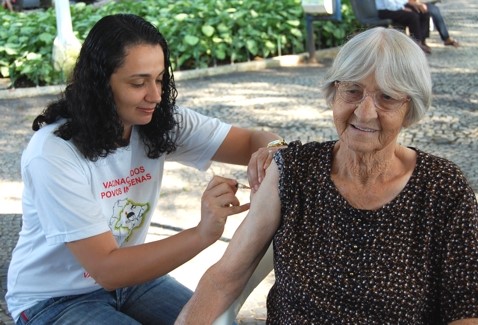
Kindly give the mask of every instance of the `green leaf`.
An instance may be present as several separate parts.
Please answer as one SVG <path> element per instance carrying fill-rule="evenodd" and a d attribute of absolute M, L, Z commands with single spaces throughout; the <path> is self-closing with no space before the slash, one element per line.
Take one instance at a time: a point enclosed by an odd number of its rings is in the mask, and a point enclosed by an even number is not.
<path fill-rule="evenodd" d="M 18 46 L 17 45 L 9 43 L 4 45 L 4 51 L 5 51 L 7 55 L 18 55 L 18 50 L 14 48 Z"/>
<path fill-rule="evenodd" d="M 38 39 L 45 43 L 52 43 L 54 39 L 54 36 L 52 34 L 46 33 L 41 33 L 38 37 Z"/>
<path fill-rule="evenodd" d="M 181 22 L 182 21 L 186 20 L 188 17 L 188 15 L 184 13 L 180 13 L 182 14 L 178 14 L 173 18 L 176 20 Z"/>
<path fill-rule="evenodd" d="M 29 60 L 37 60 L 41 59 L 41 55 L 36 53 L 30 52 L 26 55 L 26 59 Z"/>
<path fill-rule="evenodd" d="M 38 31 L 33 27 L 24 27 L 22 28 L 21 29 L 21 33 L 24 35 L 30 35 L 30 36 L 36 33 Z"/>
<path fill-rule="evenodd" d="M 301 22 L 298 20 L 286 20 L 286 23 L 289 25 L 296 27 L 300 26 Z"/>
<path fill-rule="evenodd" d="M 218 59 L 223 60 L 226 58 L 226 51 L 222 49 L 216 49 L 214 52 L 215 55 Z"/>
<path fill-rule="evenodd" d="M 223 23 L 222 23 L 217 26 L 217 30 L 221 33 L 228 32 L 230 29 Z"/>
<path fill-rule="evenodd" d="M 207 37 L 211 37 L 214 33 L 215 31 L 214 27 L 213 27 L 209 25 L 203 25 L 201 29 L 203 34 L 207 36 Z"/>
<path fill-rule="evenodd" d="M 1 67 L 0 68 L 0 74 L 5 78 L 6 78 L 10 77 L 9 68 L 5 66 Z"/>
<path fill-rule="evenodd" d="M 274 43 L 270 41 L 266 41 L 265 44 L 265 46 L 267 49 L 274 50 L 276 49 L 276 47 L 275 43 Z"/>
<path fill-rule="evenodd" d="M 199 42 L 199 38 L 193 35 L 186 35 L 184 39 L 187 44 L 193 46 L 194 46 Z"/>
<path fill-rule="evenodd" d="M 249 52 L 253 55 L 257 55 L 258 51 L 258 47 L 256 42 L 253 40 L 247 40 L 246 43 L 246 47 Z"/>
<path fill-rule="evenodd" d="M 290 34 L 291 34 L 297 37 L 298 38 L 302 38 L 303 36 L 302 31 L 296 28 L 291 28 L 290 30 Z"/>
<path fill-rule="evenodd" d="M 23 68 L 19 71 L 23 74 L 29 74 L 29 73 L 33 72 L 33 67 L 29 65 L 23 65 Z"/>
<path fill-rule="evenodd" d="M 341 39 L 345 37 L 345 31 L 342 29 L 337 28 L 337 29 L 334 30 L 333 34 L 337 39 Z"/>

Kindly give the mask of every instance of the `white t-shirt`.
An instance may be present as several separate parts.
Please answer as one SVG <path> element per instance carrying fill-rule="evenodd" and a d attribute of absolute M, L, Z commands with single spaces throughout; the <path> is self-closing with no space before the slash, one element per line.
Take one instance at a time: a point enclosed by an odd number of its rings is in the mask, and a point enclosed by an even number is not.
<path fill-rule="evenodd" d="M 177 134 L 177 149 L 174 153 L 155 159 L 148 158 L 137 129 L 133 128 L 129 146 L 94 162 L 84 158 L 71 141 L 65 141 L 53 133 L 60 123 L 45 126 L 34 134 L 22 156 L 21 167 L 24 189 L 22 200 L 23 208 L 23 223 L 18 243 L 14 250 L 8 273 L 8 291 L 6 297 L 9 310 L 16 321 L 21 312 L 48 298 L 91 292 L 100 288 L 69 251 L 65 243 L 94 236 L 111 230 L 120 246 L 129 246 L 144 243 L 152 216 L 159 197 L 165 159 L 178 162 L 203 170 L 209 167 L 211 159 L 225 138 L 231 126 L 216 119 L 210 118 L 188 109 L 178 109 L 181 117 Z"/>
<path fill-rule="evenodd" d="M 408 1 L 409 0 L 376 0 L 376 6 L 377 10 L 389 10 L 394 11 L 403 10 L 405 5 Z"/>

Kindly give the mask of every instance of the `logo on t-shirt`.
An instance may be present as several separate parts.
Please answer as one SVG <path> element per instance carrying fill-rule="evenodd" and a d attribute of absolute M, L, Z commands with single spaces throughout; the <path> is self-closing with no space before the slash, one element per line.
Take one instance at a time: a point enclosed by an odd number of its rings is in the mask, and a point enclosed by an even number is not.
<path fill-rule="evenodd" d="M 135 202 L 129 199 L 122 199 L 114 203 L 113 210 L 113 214 L 109 222 L 109 226 L 119 246 L 128 241 L 136 229 L 141 227 L 147 213 L 150 209 L 150 203 L 142 203 Z"/>

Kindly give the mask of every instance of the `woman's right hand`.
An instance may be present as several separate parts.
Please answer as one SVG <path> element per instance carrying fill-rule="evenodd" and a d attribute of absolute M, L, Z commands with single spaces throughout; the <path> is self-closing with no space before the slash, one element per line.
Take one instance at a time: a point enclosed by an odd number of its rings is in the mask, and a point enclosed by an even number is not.
<path fill-rule="evenodd" d="M 237 181 L 233 179 L 218 176 L 214 176 L 208 185 L 202 196 L 201 203 L 201 220 L 197 227 L 201 236 L 209 241 L 214 242 L 220 238 L 223 234 L 226 221 L 228 216 L 243 212 L 249 209 L 249 203 L 241 205 L 236 195 L 237 187 Z"/>

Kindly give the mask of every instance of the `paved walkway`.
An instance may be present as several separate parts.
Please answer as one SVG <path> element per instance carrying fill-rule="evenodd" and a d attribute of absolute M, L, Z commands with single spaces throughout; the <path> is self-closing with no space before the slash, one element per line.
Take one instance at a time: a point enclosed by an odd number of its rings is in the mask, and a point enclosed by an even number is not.
<path fill-rule="evenodd" d="M 331 60 L 320 56 L 318 65 L 270 68 L 254 71 L 232 73 L 189 80 L 178 78 L 179 104 L 193 108 L 208 115 L 216 116 L 235 125 L 274 131 L 289 140 L 300 139 L 304 142 L 314 140 L 324 141 L 336 138 L 331 115 L 318 89 L 323 76 Z M 401 142 L 450 159 L 460 166 L 468 178 L 475 192 L 478 193 L 478 58 L 478 5 L 465 0 L 443 0 L 439 5 L 447 22 L 452 35 L 460 40 L 462 47 L 458 49 L 444 47 L 434 31 L 429 42 L 434 53 L 428 57 L 433 75 L 435 97 L 433 106 L 427 117 L 418 126 L 402 131 Z M 20 201 L 22 187 L 19 170 L 21 152 L 31 135 L 30 126 L 33 119 L 55 95 L 4 99 L 0 90 L 0 179 L 0 290 L 0 324 L 13 324 L 7 315 L 3 297 L 6 287 L 6 274 L 11 250 L 14 246 L 20 225 L 21 206 Z M 212 174 L 234 177 L 244 182 L 246 178 L 244 168 L 214 164 L 209 172 L 201 173 L 170 162 L 165 176 L 162 198 L 156 210 L 148 240 L 162 238 L 180 229 L 194 226 L 199 219 L 200 196 Z M 193 289 L 203 272 L 221 256 L 227 244 L 223 241 L 219 241 L 172 274 Z M 265 301 L 266 294 L 274 279 L 272 272 L 253 293 L 240 312 L 241 324 L 264 324 L 266 316 Z M 230 238 L 243 218 L 244 214 L 229 218 L 224 237 Z M 248 201 L 248 192 L 240 192 L 240 200 Z"/>

